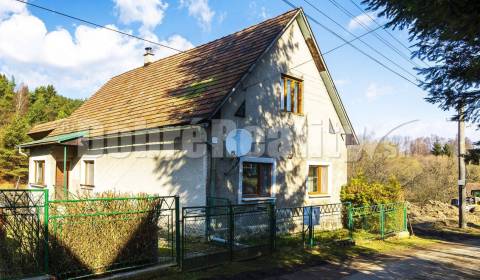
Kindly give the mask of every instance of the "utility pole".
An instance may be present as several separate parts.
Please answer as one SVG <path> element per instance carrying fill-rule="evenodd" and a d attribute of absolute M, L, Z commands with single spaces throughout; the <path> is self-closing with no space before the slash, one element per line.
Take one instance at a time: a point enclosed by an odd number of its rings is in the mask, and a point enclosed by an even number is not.
<path fill-rule="evenodd" d="M 466 228 L 465 210 L 466 208 L 466 191 L 465 187 L 466 183 L 465 176 L 465 127 L 464 116 L 463 105 L 460 105 L 458 112 L 458 172 L 458 192 L 459 194 L 458 199 L 459 203 L 458 207 L 459 211 L 459 228 Z"/>

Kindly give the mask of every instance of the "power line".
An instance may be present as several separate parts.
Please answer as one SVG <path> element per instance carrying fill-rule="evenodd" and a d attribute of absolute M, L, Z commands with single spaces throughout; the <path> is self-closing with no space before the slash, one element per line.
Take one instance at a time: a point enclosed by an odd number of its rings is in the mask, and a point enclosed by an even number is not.
<path fill-rule="evenodd" d="M 359 52 L 366 56 L 375 62 L 396 75 L 408 82 L 418 87 L 418 85 L 414 82 L 404 76 L 383 63 L 374 57 L 359 48 L 341 36 L 337 34 L 337 33 L 321 23 L 306 13 L 305 12 L 305 16 L 313 22 L 320 26 L 336 37 L 348 44 Z M 281 0 L 288 5 L 293 8 L 297 8 L 297 7 L 287 0 Z"/>
<path fill-rule="evenodd" d="M 383 27 L 382 26 L 378 26 L 377 28 L 369 30 L 369 31 L 362 34 L 358 36 L 354 37 L 354 38 L 327 51 L 323 53 L 322 54 L 322 55 L 326 55 L 354 41 L 379 29 Z"/>
<path fill-rule="evenodd" d="M 416 67 L 420 67 L 416 62 L 412 61 L 410 57 L 407 56 L 395 46 L 389 42 L 379 34 L 375 33 L 372 34 L 381 42 L 391 49 L 406 61 Z M 356 16 L 338 2 L 339 1 L 333 0 L 327 0 L 346 15 L 359 24 L 366 30 L 370 30 L 370 28 L 365 24 L 356 18 Z M 374 19 L 372 18 L 362 10 L 362 12 L 372 20 Z"/>
<path fill-rule="evenodd" d="M 416 76 L 412 74 L 406 69 L 382 53 L 372 46 L 361 39 L 358 40 L 361 42 L 371 50 L 385 59 L 397 67 L 402 70 L 407 74 L 416 79 Z M 355 36 L 355 34 L 354 34 L 347 29 L 341 24 L 324 12 L 307 0 L 304 0 L 306 3 L 318 12 L 334 23 L 346 32 L 353 36 Z M 287 1 L 289 0 L 284 0 Z"/>
<path fill-rule="evenodd" d="M 355 1 L 351 0 L 349 0 L 354 6 L 364 14 L 370 18 L 377 26 L 381 26 L 385 27 L 386 25 L 387 24 L 381 25 L 379 24 L 374 17 L 372 17 L 367 13 L 365 12 L 363 8 L 358 5 Z M 411 52 L 410 48 L 407 46 L 397 38 L 389 31 L 385 28 L 383 30 L 393 39 L 404 48 L 409 52 Z M 425 62 L 426 61 L 421 60 L 423 64 L 424 64 L 428 67 L 430 66 Z"/>
<path fill-rule="evenodd" d="M 162 47 L 179 52 L 183 52 L 183 51 L 166 45 L 137 36 L 98 24 L 88 20 L 83 19 L 58 11 L 42 6 L 21 0 L 15 0 L 15 1 L 43 10 L 65 17 L 78 21 L 100 28 L 121 34 L 135 39 L 140 40 Z M 329 53 L 347 44 L 351 46 L 360 52 L 385 68 L 405 80 L 417 86 L 418 85 L 404 76 L 389 67 L 383 63 L 362 50 L 352 44 L 353 41 L 358 40 L 362 37 L 375 30 L 373 30 L 356 37 L 349 41 L 345 39 L 336 33 L 332 30 L 322 24 L 312 17 L 306 14 L 308 18 L 334 35 L 344 41 L 344 44 L 338 46 L 325 53 Z M 293 4 L 286 0 L 281 0 L 293 8 L 297 8 Z M 386 58 L 392 62 L 391 60 Z"/>
<path fill-rule="evenodd" d="M 33 7 L 53 13 L 57 14 L 58 15 L 79 21 L 90 25 L 108 30 L 114 32 L 133 38 L 140 40 L 162 47 L 178 52 L 182 52 L 184 51 L 169 46 L 137 36 L 111 28 L 95 23 L 91 21 L 82 19 L 74 16 L 69 15 L 65 13 L 61 12 L 42 6 L 21 0 L 14 0 L 16 1 Z"/>

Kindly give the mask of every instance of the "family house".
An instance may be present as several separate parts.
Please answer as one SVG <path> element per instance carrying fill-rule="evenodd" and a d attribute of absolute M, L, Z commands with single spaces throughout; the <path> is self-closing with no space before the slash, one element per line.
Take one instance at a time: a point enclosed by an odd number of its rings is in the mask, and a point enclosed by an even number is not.
<path fill-rule="evenodd" d="M 144 65 L 112 78 L 68 118 L 35 126 L 29 133 L 34 141 L 20 145 L 20 149 L 29 151 L 29 187 L 34 188 L 48 188 L 53 197 L 61 198 L 71 193 L 114 191 L 124 193 L 154 193 L 162 195 L 180 195 L 183 205 L 205 205 L 208 197 L 219 197 L 238 203 L 267 200 L 275 200 L 278 205 L 298 205 L 339 202 L 340 187 L 347 181 L 347 145 L 357 144 L 356 136 L 304 13 L 301 9 L 295 9 L 256 25 L 181 53 L 154 61 L 152 51 L 147 48 Z M 225 139 L 236 139 L 239 130 L 249 135 L 248 154 L 236 155 L 226 151 Z"/>

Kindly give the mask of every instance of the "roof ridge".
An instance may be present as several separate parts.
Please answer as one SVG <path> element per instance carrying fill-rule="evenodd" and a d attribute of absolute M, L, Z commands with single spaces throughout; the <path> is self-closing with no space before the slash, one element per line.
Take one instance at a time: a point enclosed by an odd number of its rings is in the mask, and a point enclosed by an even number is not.
<path fill-rule="evenodd" d="M 163 57 L 150 63 L 151 66 L 167 59 L 173 58 L 173 57 L 187 54 L 207 45 L 221 40 L 225 38 L 245 31 L 249 29 L 252 29 L 266 23 L 266 22 L 273 21 L 290 13 L 297 12 L 303 9 L 299 7 L 285 12 L 281 14 L 271 18 L 265 20 L 253 25 L 249 26 L 237 31 L 218 38 L 211 41 L 206 42 L 202 44 L 178 53 Z M 134 71 L 138 69 L 142 69 L 144 67 L 143 65 L 131 69 L 116 75 L 112 76 L 108 81 L 125 74 Z"/>

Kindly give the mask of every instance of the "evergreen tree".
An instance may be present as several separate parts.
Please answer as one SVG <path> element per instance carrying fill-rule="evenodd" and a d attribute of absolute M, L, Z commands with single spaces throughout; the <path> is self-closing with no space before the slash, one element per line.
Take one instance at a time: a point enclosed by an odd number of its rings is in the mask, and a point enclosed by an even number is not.
<path fill-rule="evenodd" d="M 431 150 L 431 154 L 435 155 L 436 156 L 442 155 L 443 153 L 442 145 L 438 142 L 438 141 L 434 143 L 432 148 Z"/>
<path fill-rule="evenodd" d="M 447 156 L 450 157 L 453 155 L 453 151 L 451 146 L 447 143 L 446 142 L 443 146 L 442 150 L 442 154 Z"/>
<path fill-rule="evenodd" d="M 24 183 L 26 183 L 28 172 L 28 159 L 17 152 L 17 145 L 30 140 L 27 134 L 28 130 L 35 124 L 54 120 L 67 117 L 84 102 L 82 100 L 68 98 L 58 95 L 54 87 L 50 85 L 38 87 L 32 92 L 29 91 L 27 86 L 21 86 L 17 92 L 15 92 L 15 83 L 13 78 L 9 80 L 5 75 L 0 75 L 0 181 L 5 180 L 13 183 L 20 177 Z"/>
<path fill-rule="evenodd" d="M 466 120 L 476 122 L 480 119 L 480 0 L 458 0 L 452 1 L 430 0 L 364 0 L 363 4 L 367 4 L 369 10 L 380 12 L 378 16 L 384 16 L 389 20 L 387 27 L 407 29 L 414 48 L 413 56 L 431 62 L 431 66 L 417 69 L 425 78 L 421 85 L 429 94 L 426 101 L 437 104 L 444 110 L 457 109 L 464 106 Z"/>

